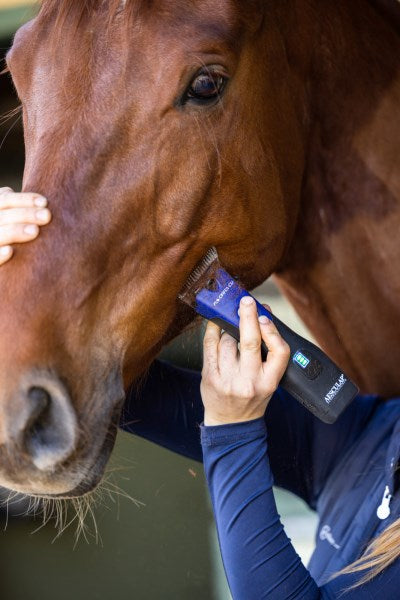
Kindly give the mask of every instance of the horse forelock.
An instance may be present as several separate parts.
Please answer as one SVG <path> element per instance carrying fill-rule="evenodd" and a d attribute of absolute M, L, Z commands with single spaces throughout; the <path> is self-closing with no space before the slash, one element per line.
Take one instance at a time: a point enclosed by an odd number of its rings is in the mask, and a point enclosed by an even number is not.
<path fill-rule="evenodd" d="M 76 28 L 99 13 L 110 25 L 118 14 L 124 13 L 124 23 L 129 24 L 133 19 L 137 18 L 147 11 L 159 12 L 164 15 L 173 15 L 178 19 L 184 13 L 196 8 L 205 14 L 209 13 L 211 6 L 222 19 L 229 14 L 245 22 L 254 20 L 255 13 L 261 14 L 263 10 L 263 0 L 221 0 L 217 3 L 212 0 L 193 0 L 189 2 L 185 0 L 166 1 L 162 2 L 155 0 L 41 0 L 41 5 L 39 17 L 44 20 L 51 18 L 55 19 L 54 33 L 60 32 L 67 19 L 71 26 Z"/>
<path fill-rule="evenodd" d="M 153 4 L 153 0 L 56 0 L 42 0 L 39 17 L 43 19 L 54 17 L 56 18 L 56 29 L 61 28 L 68 18 L 72 25 L 78 26 L 85 20 L 90 18 L 100 12 L 111 22 L 119 12 L 124 11 L 137 14 L 140 10 Z"/>

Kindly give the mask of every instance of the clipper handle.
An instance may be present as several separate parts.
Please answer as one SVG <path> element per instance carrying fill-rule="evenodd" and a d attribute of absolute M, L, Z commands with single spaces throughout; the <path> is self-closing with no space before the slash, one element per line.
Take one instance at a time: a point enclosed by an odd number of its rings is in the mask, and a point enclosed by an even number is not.
<path fill-rule="evenodd" d="M 288 344 L 290 348 L 290 357 L 288 366 L 279 384 L 317 417 L 325 423 L 334 423 L 339 416 L 351 402 L 359 391 L 357 387 L 325 353 L 314 344 L 294 332 L 277 318 L 273 317 L 272 319 L 282 337 Z"/>
<path fill-rule="evenodd" d="M 293 331 L 286 325 L 256 301 L 258 315 L 264 315 L 274 322 L 279 332 L 290 348 L 290 357 L 287 368 L 280 383 L 281 386 L 317 417 L 327 423 L 333 423 L 358 393 L 358 389 L 334 362 L 319 348 Z M 195 293 L 194 302 L 189 304 L 202 316 L 213 321 L 239 341 L 239 317 L 238 312 L 241 298 L 250 294 L 242 287 L 224 269 L 220 268 L 212 270 L 208 284 L 199 288 Z M 264 343 L 262 348 L 265 359 L 268 351 Z"/>
<path fill-rule="evenodd" d="M 296 333 L 256 301 L 258 314 L 265 315 L 274 322 L 280 334 L 290 347 L 290 357 L 287 368 L 281 380 L 280 385 L 319 419 L 326 423 L 334 423 L 337 419 L 358 393 L 358 389 L 355 385 L 331 359 L 317 346 Z M 213 317 L 210 319 L 240 342 L 239 327 L 239 318 L 236 310 L 231 314 L 231 318 L 226 320 L 220 317 Z M 262 350 L 265 359 L 268 350 L 262 341 Z M 234 316 L 236 312 L 236 320 Z"/>

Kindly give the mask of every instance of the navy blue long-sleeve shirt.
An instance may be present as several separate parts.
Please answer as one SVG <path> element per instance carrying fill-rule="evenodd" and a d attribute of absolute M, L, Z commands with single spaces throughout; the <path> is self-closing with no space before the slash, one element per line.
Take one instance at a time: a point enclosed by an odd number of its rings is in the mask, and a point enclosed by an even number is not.
<path fill-rule="evenodd" d="M 400 452 L 400 399 L 395 399 L 382 403 L 375 397 L 358 397 L 333 426 L 323 424 L 283 391 L 279 389 L 270 402 L 265 418 L 244 423 L 214 427 L 201 427 L 202 452 L 200 444 L 200 425 L 204 416 L 199 389 L 200 374 L 155 362 L 142 386 L 131 390 L 121 424 L 123 428 L 187 456 L 200 460 L 203 454 L 205 470 L 211 496 L 225 569 L 234 600 L 344 598 L 350 600 L 359 600 L 384 597 L 389 600 L 399 598 L 400 561 L 396 561 L 381 574 L 361 587 L 350 589 L 363 574 L 342 575 L 329 581 L 330 576 L 360 556 L 370 540 L 400 516 L 400 501 L 395 474 Z M 284 530 L 277 512 L 272 489 L 272 482 L 295 493 L 317 510 L 320 517 L 315 550 L 307 570 L 302 564 Z M 391 512 L 385 520 L 378 519 L 376 512 L 385 491 L 391 495 Z"/>

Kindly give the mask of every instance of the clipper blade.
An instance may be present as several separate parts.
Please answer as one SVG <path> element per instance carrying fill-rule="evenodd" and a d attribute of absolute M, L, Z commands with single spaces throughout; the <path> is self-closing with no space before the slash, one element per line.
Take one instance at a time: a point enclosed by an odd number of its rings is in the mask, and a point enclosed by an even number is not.
<path fill-rule="evenodd" d="M 213 278 L 217 270 L 220 266 L 217 252 L 215 247 L 211 247 L 202 260 L 198 264 L 189 276 L 184 287 L 178 296 L 180 300 L 194 308 L 196 304 L 196 295 L 203 287 L 209 287 L 213 285 Z"/>

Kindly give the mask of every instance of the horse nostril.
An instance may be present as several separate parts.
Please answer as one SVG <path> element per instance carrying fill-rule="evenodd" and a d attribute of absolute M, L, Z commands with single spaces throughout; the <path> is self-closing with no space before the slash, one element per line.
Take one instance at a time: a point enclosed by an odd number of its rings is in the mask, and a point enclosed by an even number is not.
<path fill-rule="evenodd" d="M 31 387 L 28 391 L 28 398 L 30 405 L 31 413 L 25 427 L 26 437 L 29 437 L 31 442 L 35 440 L 40 443 L 45 440 L 41 440 L 42 435 L 45 434 L 46 428 L 49 424 L 50 416 L 51 396 L 44 388 L 38 387 Z"/>
<path fill-rule="evenodd" d="M 33 402 L 42 405 L 48 405 L 51 399 L 49 393 L 44 388 L 40 387 L 31 387 L 28 391 L 28 398 Z"/>
<path fill-rule="evenodd" d="M 75 412 L 67 391 L 58 380 L 47 376 L 40 377 L 36 376 L 33 384 L 26 388 L 24 404 L 25 408 L 17 426 L 13 428 L 15 441 L 19 441 L 37 469 L 44 470 L 53 470 L 70 456 L 75 449 L 77 438 L 77 425 Z"/>

